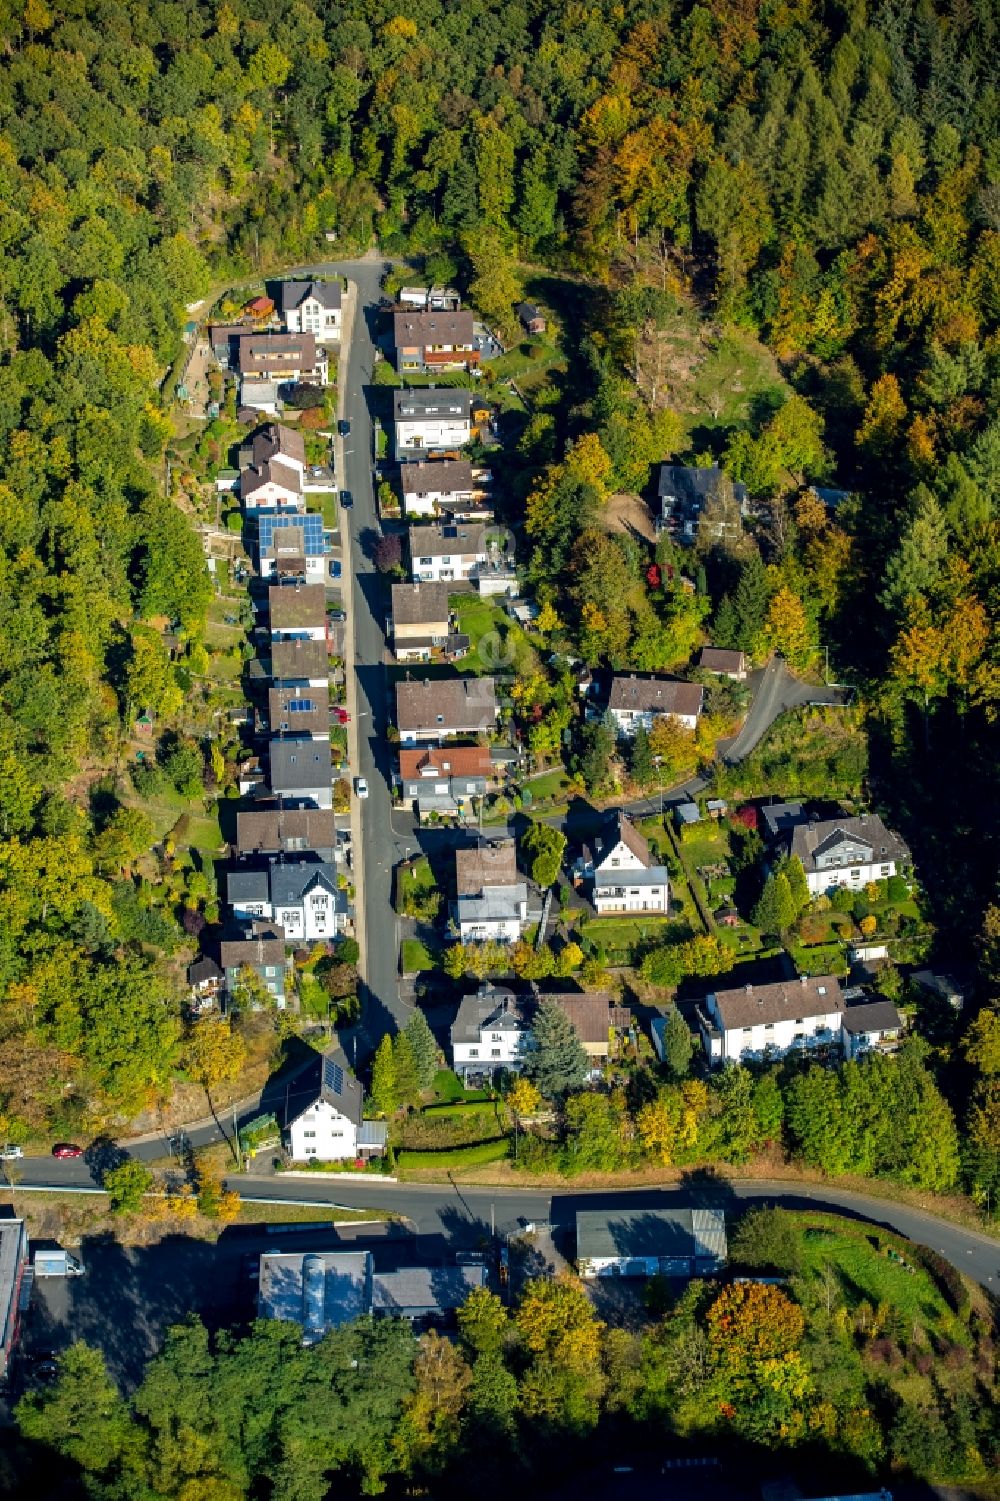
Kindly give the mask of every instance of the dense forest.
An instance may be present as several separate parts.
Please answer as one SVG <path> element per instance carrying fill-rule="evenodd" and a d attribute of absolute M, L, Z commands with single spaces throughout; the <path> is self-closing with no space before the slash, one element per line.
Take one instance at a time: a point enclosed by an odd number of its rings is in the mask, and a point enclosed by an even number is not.
<path fill-rule="evenodd" d="M 176 927 L 152 909 L 130 867 L 149 832 L 106 780 L 139 711 L 176 717 L 201 647 L 210 587 L 198 539 L 163 487 L 171 379 L 186 304 L 233 279 L 316 255 L 335 230 L 340 253 L 378 241 L 384 253 L 423 256 L 433 274 L 456 274 L 485 314 L 507 323 L 522 262 L 578 276 L 586 291 L 572 376 L 522 427 L 514 486 L 539 599 L 568 621 L 588 661 L 666 669 L 687 657 L 707 617 L 718 640 L 807 660 L 821 641 L 862 692 L 879 792 L 929 871 L 941 930 L 969 956 L 996 893 L 1000 426 L 996 417 L 1000 307 L 1000 177 L 995 80 L 997 16 L 992 4 L 413 4 L 26 4 L 6 6 L 0 96 L 0 470 L 0 709 L 0 1106 L 7 1130 L 120 1119 L 166 1086 L 181 1045 L 176 998 L 158 957 Z M 670 454 L 724 461 L 766 518 L 755 541 L 700 558 L 704 587 L 691 602 L 664 543 L 654 589 L 642 554 L 592 529 L 613 489 L 644 490 L 653 461 Z M 733 430 L 690 431 L 646 358 L 680 306 L 761 335 L 781 364 L 791 395 Z M 523 687 L 533 718 L 559 741 L 562 684 L 539 680 Z M 823 478 L 855 493 L 832 514 L 800 488 Z"/>

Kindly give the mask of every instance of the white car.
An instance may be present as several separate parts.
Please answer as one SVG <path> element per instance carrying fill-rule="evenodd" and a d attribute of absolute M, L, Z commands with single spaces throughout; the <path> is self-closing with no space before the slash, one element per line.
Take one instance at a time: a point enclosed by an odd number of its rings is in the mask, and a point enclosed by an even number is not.
<path fill-rule="evenodd" d="M 24 1156 L 22 1146 L 11 1144 L 0 1145 L 0 1160 L 4 1161 L 21 1159 Z"/>
<path fill-rule="evenodd" d="M 367 799 L 369 795 L 369 790 L 366 778 L 360 776 L 355 778 L 354 783 L 354 788 L 356 796 L 360 799 Z"/>

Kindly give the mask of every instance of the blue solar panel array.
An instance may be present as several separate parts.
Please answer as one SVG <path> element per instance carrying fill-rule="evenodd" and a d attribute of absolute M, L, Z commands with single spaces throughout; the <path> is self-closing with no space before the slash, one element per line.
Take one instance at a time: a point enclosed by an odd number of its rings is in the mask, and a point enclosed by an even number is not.
<path fill-rule="evenodd" d="M 315 512 L 311 512 L 292 516 L 280 515 L 264 515 L 259 517 L 258 524 L 259 529 L 258 533 L 259 547 L 262 553 L 272 551 L 275 532 L 297 527 L 304 529 L 306 555 L 311 556 L 322 555 L 326 551 L 324 539 L 322 514 Z"/>
<path fill-rule="evenodd" d="M 324 1083 L 335 1095 L 342 1095 L 344 1088 L 344 1072 L 341 1066 L 330 1059 L 326 1059 L 323 1066 L 324 1078 Z"/>
<path fill-rule="evenodd" d="M 294 699 L 288 702 L 287 709 L 289 713 L 312 713 L 316 706 L 311 699 Z"/>

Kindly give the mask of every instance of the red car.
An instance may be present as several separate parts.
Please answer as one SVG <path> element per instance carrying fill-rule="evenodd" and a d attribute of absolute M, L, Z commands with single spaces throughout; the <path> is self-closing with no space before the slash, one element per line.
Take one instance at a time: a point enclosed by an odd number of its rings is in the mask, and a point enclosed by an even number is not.
<path fill-rule="evenodd" d="M 333 712 L 334 717 L 339 724 L 343 725 L 349 722 L 350 718 L 349 714 L 345 709 L 338 707 L 334 707 Z"/>
<path fill-rule="evenodd" d="M 66 1143 L 58 1143 L 52 1147 L 52 1153 L 53 1157 L 61 1159 L 70 1158 L 80 1158 L 83 1154 L 83 1149 L 78 1145 Z"/>

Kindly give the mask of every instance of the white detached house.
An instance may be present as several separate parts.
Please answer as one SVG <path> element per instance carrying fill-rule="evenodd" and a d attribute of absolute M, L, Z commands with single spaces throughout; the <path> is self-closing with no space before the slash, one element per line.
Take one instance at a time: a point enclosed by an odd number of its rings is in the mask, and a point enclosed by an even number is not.
<path fill-rule="evenodd" d="M 789 852 L 800 857 L 811 895 L 819 895 L 840 886 L 861 890 L 866 884 L 894 876 L 911 863 L 911 851 L 900 837 L 887 829 L 878 815 L 870 814 L 805 823 L 793 829 Z"/>
<path fill-rule="evenodd" d="M 669 873 L 666 867 L 654 863 L 648 843 L 623 812 L 617 812 L 609 821 L 599 842 L 594 862 L 593 899 L 597 914 L 627 912 L 649 912 L 664 913 L 669 911 Z"/>
<path fill-rule="evenodd" d="M 761 1058 L 767 1055 L 781 1055 L 790 1051 L 842 1045 L 842 1028 L 846 1005 L 840 981 L 833 974 L 758 985 L 749 984 L 708 994 L 698 1019 L 706 1054 L 712 1064 Z"/>
<path fill-rule="evenodd" d="M 387 1124 L 383 1122 L 363 1120 L 363 1090 L 347 1066 L 333 1057 L 323 1056 L 320 1061 L 320 1077 L 304 1101 L 290 1108 L 286 1121 L 286 1137 L 289 1154 L 294 1161 L 337 1161 L 382 1154 L 387 1136 Z"/>

